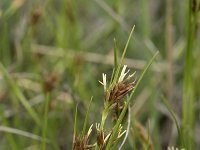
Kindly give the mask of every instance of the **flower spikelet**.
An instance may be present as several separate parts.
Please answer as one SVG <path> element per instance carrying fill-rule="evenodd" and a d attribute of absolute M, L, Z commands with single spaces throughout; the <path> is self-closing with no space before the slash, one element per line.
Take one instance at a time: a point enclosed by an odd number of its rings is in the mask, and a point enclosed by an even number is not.
<path fill-rule="evenodd" d="M 113 106 L 120 102 L 127 94 L 129 92 L 133 89 L 135 84 L 135 79 L 132 83 L 131 80 L 134 75 L 135 75 L 135 71 L 133 74 L 127 76 L 128 72 L 129 74 L 129 70 L 127 71 L 126 72 L 127 65 L 124 65 L 122 69 L 121 73 L 116 83 L 113 84 L 109 90 L 107 87 L 106 74 L 103 73 L 103 82 L 99 81 L 104 87 L 105 99 L 104 99 L 106 103 L 107 103 L 111 106 Z"/>

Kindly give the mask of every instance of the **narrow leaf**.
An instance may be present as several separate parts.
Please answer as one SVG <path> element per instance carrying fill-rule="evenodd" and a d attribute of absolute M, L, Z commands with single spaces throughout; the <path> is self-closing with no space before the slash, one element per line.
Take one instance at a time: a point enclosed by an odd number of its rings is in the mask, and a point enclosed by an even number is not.
<path fill-rule="evenodd" d="M 129 44 L 131 38 L 135 27 L 134 25 L 129 35 L 127 42 L 123 51 L 122 56 L 120 62 L 117 67 L 114 77 L 113 84 L 115 84 L 116 83 L 119 76 L 121 66 L 122 66 L 125 55 Z"/>
<path fill-rule="evenodd" d="M 88 115 L 90 111 L 90 108 L 93 98 L 92 96 L 87 110 L 86 116 L 84 122 L 84 124 L 82 132 L 82 137 L 85 135 L 86 127 L 88 119 Z"/>
<path fill-rule="evenodd" d="M 40 126 L 41 124 L 39 117 L 39 116 L 34 110 L 26 99 L 25 97 L 19 88 L 14 81 L 13 81 L 8 73 L 4 67 L 3 64 L 0 63 L 0 70 L 3 72 L 4 76 L 8 83 L 11 87 L 11 89 L 16 96 L 19 100 L 30 115 L 35 122 L 36 124 Z"/>
<path fill-rule="evenodd" d="M 77 113 L 78 103 L 76 106 L 74 120 L 74 128 L 73 139 L 72 148 L 73 150 L 73 145 L 75 141 L 76 132 L 77 122 Z"/>

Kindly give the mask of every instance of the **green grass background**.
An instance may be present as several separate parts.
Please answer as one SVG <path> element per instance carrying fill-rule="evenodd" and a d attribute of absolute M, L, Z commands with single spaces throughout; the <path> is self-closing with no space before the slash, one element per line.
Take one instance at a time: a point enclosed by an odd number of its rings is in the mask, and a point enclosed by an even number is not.
<path fill-rule="evenodd" d="M 68 149 L 72 148 L 75 109 L 78 103 L 77 116 L 77 130 L 81 132 L 89 103 L 92 95 L 93 99 L 88 117 L 87 128 L 92 124 L 99 123 L 101 119 L 101 114 L 103 107 L 103 88 L 97 80 L 102 80 L 102 73 L 106 73 L 108 77 L 111 76 L 113 66 L 114 44 L 113 39 L 116 38 L 119 54 L 122 54 L 127 39 L 133 25 L 136 26 L 126 54 L 125 62 L 132 72 L 137 71 L 136 75 L 138 78 L 144 66 L 158 49 L 159 54 L 141 82 L 136 92 L 131 110 L 131 120 L 137 120 L 148 130 L 155 150 L 165 149 L 169 146 L 183 147 L 189 150 L 197 150 L 200 146 L 200 92 L 199 88 L 200 82 L 200 59 L 199 0 L 192 0 L 172 1 L 170 6 L 167 1 L 147 0 L 61 0 L 0 0 L 0 149 L 5 150 L 25 150 L 47 149 L 51 150 Z M 140 138 L 135 131 L 134 124 L 123 149 L 146 149 L 142 145 Z M 173 118 L 169 111 L 174 112 L 181 131 L 179 135 Z M 163 99 L 171 105 L 168 111 Z M 93 130 L 91 143 L 95 142 L 95 134 Z M 171 8 L 172 12 L 167 18 L 167 11 Z M 107 123 L 105 127 L 109 128 L 111 125 Z M 166 24 L 170 25 L 168 30 Z"/>

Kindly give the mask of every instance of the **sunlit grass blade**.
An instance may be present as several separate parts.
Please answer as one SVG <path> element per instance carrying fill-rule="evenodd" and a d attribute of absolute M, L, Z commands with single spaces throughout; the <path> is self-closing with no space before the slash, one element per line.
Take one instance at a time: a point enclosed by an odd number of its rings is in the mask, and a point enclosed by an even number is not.
<path fill-rule="evenodd" d="M 158 54 L 159 52 L 157 51 L 146 66 L 145 67 L 142 72 L 137 82 L 136 83 L 135 87 L 128 98 L 126 103 L 125 104 L 125 105 L 118 119 L 116 124 L 115 124 L 111 138 L 109 140 L 108 144 L 106 148 L 106 150 L 110 150 L 112 144 L 115 138 L 116 138 L 117 132 L 122 121 L 124 117 L 129 104 L 135 93 L 135 91 L 138 87 L 144 76 L 148 69 L 151 65 L 153 62 L 155 58 Z"/>
<path fill-rule="evenodd" d="M 73 137 L 72 149 L 73 149 L 73 145 L 75 141 L 76 131 L 77 133 L 76 129 L 77 125 L 77 113 L 78 105 L 77 103 L 75 110 L 74 122 L 74 126 Z"/>
<path fill-rule="evenodd" d="M 32 118 L 35 122 L 36 124 L 40 126 L 41 124 L 41 122 L 38 115 L 34 110 L 26 99 L 22 92 L 21 92 L 19 88 L 11 78 L 10 76 L 2 64 L 1 62 L 0 65 L 0 69 L 3 73 L 4 76 L 6 80 L 10 86 L 12 91 L 16 96 L 22 104 Z"/>
<path fill-rule="evenodd" d="M 119 150 L 121 150 L 126 141 L 128 137 L 129 132 L 130 132 L 131 118 L 131 113 L 130 106 L 128 106 L 128 123 L 125 136 L 119 148 Z"/>
<path fill-rule="evenodd" d="M 187 36 L 185 58 L 184 72 L 183 87 L 183 112 L 182 131 L 185 143 L 185 148 L 188 149 L 194 149 L 194 141 L 192 133 L 192 129 L 194 128 L 195 120 L 195 107 L 194 109 L 195 103 L 195 99 L 194 87 L 195 89 L 193 78 L 194 63 L 193 56 L 195 46 L 194 48 L 194 42 L 198 40 L 195 31 L 196 33 L 196 26 L 198 25 L 199 13 L 199 5 L 200 1 L 199 0 L 195 0 L 195 1 L 190 0 L 189 2 L 188 0 L 188 17 L 187 24 L 188 22 L 187 31 Z"/>
<path fill-rule="evenodd" d="M 49 99 L 49 94 L 48 92 L 45 96 L 45 100 L 44 113 L 44 118 L 43 116 L 44 120 L 43 127 L 42 136 L 44 140 L 46 137 L 46 134 L 48 126 L 47 127 L 48 123 L 48 113 L 49 101 L 50 97 Z M 44 141 L 42 143 L 42 150 L 46 150 L 46 142 Z"/>
<path fill-rule="evenodd" d="M 90 108 L 93 98 L 92 96 L 87 110 L 86 116 L 84 121 L 84 125 L 82 131 L 82 138 L 85 134 L 86 128 L 88 119 L 89 111 L 90 113 Z"/>
<path fill-rule="evenodd" d="M 19 146 L 17 143 L 17 142 L 14 137 L 11 133 L 5 131 L 6 132 L 5 137 L 8 142 L 9 145 L 12 150 L 18 150 L 19 149 L 18 145 Z M 0 110 L 0 118 L 2 118 L 2 126 L 0 127 L 0 131 L 1 131 L 1 127 L 6 127 L 7 126 L 9 126 L 8 121 L 8 119 L 7 118 L 3 116 L 3 112 L 4 111 Z M 4 128 L 2 130 L 3 132 L 4 130 Z"/>
<path fill-rule="evenodd" d="M 150 121 L 148 121 L 148 150 L 150 146 L 151 145 L 150 134 Z"/>
<path fill-rule="evenodd" d="M 179 139 L 180 137 L 181 146 L 185 147 L 184 140 L 184 138 L 182 134 L 180 126 L 176 117 L 175 113 L 172 108 L 170 104 L 164 96 L 160 97 L 162 98 L 162 100 L 164 103 L 166 107 L 170 113 L 175 123 L 178 133 Z"/>
<path fill-rule="evenodd" d="M 48 139 L 44 139 L 41 137 L 37 135 L 33 134 L 29 132 L 24 131 L 14 128 L 4 126 L 0 126 L 0 131 L 1 131 L 14 134 L 22 136 L 35 140 L 40 141 L 49 142 L 49 140 Z"/>
<path fill-rule="evenodd" d="M 151 140 L 149 130 L 149 126 L 147 127 L 143 126 L 137 119 L 134 119 L 133 124 L 133 128 L 135 128 L 135 133 L 140 144 L 143 148 L 141 149 L 148 150 L 154 150 L 154 147 Z"/>

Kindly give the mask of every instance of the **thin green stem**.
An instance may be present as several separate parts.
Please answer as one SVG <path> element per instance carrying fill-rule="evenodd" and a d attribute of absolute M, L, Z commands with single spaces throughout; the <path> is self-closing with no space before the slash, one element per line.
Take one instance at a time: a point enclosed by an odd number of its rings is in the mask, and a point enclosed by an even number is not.
<path fill-rule="evenodd" d="M 76 131 L 77 123 L 77 115 L 78 103 L 76 106 L 74 120 L 74 125 L 73 138 L 72 148 L 73 150 L 73 145 L 75 142 Z"/>
<path fill-rule="evenodd" d="M 44 111 L 44 115 L 43 119 L 44 117 L 43 127 L 43 131 L 42 135 L 43 139 L 46 139 L 46 136 L 47 132 L 46 134 L 47 130 L 48 126 L 47 127 L 48 123 L 48 113 L 49 101 L 50 97 L 49 99 L 49 94 L 48 92 L 45 96 L 45 102 Z M 42 145 L 42 150 L 46 150 L 46 142 L 47 141 L 43 140 Z"/>
<path fill-rule="evenodd" d="M 103 111 L 102 116 L 100 127 L 101 130 L 103 130 L 107 116 L 108 116 L 109 108 L 110 107 L 105 107 Z"/>
<path fill-rule="evenodd" d="M 88 108 L 85 119 L 83 128 L 82 133 L 82 137 L 85 135 L 86 127 L 88 119 L 88 115 L 90 110 L 91 103 L 92 103 L 93 98 L 92 96 L 88 107 Z"/>
<path fill-rule="evenodd" d="M 195 31 L 195 27 L 197 23 L 197 19 L 198 13 L 197 8 L 195 8 L 192 6 L 193 2 L 193 0 L 189 0 L 188 21 L 188 28 L 186 52 L 185 57 L 184 76 L 183 95 L 183 120 L 182 127 L 184 142 L 185 140 L 186 149 L 193 149 L 193 143 L 194 145 L 191 135 L 191 129 L 193 128 L 194 122 L 195 113 L 194 110 L 194 97 L 193 86 L 192 75 L 193 61 L 192 59 L 193 47 L 195 39 L 194 33 Z M 199 2 L 200 1 L 196 1 L 197 3 L 196 7 L 198 6 Z"/>

